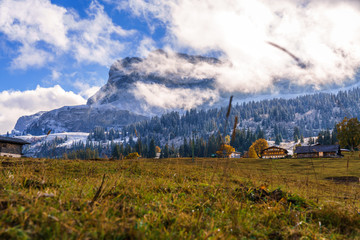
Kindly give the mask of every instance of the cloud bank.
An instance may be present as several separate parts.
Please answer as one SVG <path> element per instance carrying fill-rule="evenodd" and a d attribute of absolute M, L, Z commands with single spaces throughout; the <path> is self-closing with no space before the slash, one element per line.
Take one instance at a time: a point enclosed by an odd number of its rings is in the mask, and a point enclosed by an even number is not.
<path fill-rule="evenodd" d="M 82 97 L 72 92 L 68 92 L 66 91 L 58 85 L 48 88 L 43 88 L 39 86 L 34 90 L 24 91 L 6 91 L 0 92 L 0 134 L 3 134 L 12 129 L 15 125 L 18 118 L 22 116 L 27 115 L 33 114 L 40 111 L 46 111 L 62 107 L 63 106 L 78 105 L 85 104 L 86 100 Z"/>
<path fill-rule="evenodd" d="M 214 77 L 216 82 L 214 86 L 219 93 L 254 93 L 271 90 L 276 91 L 275 87 L 276 82 L 286 79 L 292 84 L 312 86 L 316 89 L 320 89 L 326 85 L 333 84 L 342 85 L 354 76 L 360 65 L 360 2 L 350 0 L 339 1 L 331 0 L 280 0 L 276 1 L 260 0 L 182 0 L 178 1 L 138 0 L 130 0 L 119 5 L 119 9 L 132 11 L 135 17 L 143 17 L 149 21 L 160 20 L 167 29 L 167 35 L 166 39 L 169 49 L 176 51 L 186 50 L 198 54 L 207 54 L 215 51 L 220 52 L 223 63 L 215 66 L 208 64 L 204 64 L 187 67 L 174 55 L 170 60 L 162 57 L 149 57 L 150 61 L 143 62 L 141 68 L 144 72 L 175 73 L 182 73 L 186 76 L 193 77 Z M 288 51 L 302 61 L 306 67 L 302 67 L 290 55 L 267 42 L 275 43 Z"/>
<path fill-rule="evenodd" d="M 168 89 L 165 85 L 161 84 L 150 84 L 139 82 L 135 83 L 135 88 L 133 92 L 137 99 L 143 100 L 151 106 L 166 109 L 184 109 L 188 110 L 197 106 L 207 103 L 211 105 L 218 100 L 218 96 L 216 91 L 200 89 L 198 88 L 188 89 L 182 88 Z"/>

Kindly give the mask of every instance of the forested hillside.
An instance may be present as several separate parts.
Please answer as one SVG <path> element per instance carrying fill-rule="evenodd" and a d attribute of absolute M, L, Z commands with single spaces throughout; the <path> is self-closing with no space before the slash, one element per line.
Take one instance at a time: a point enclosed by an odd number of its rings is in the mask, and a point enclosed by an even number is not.
<path fill-rule="evenodd" d="M 154 117 L 150 120 L 130 125 L 124 128 L 124 132 L 129 134 L 135 136 L 135 128 L 137 134 L 141 137 L 155 138 L 162 142 L 167 142 L 177 137 L 185 137 L 196 136 L 207 138 L 216 132 L 230 134 L 234 124 L 235 115 L 239 120 L 236 129 L 249 129 L 257 135 L 262 134 L 268 139 L 275 139 L 279 135 L 282 139 L 291 140 L 294 138 L 294 129 L 299 128 L 298 138 L 302 135 L 304 137 L 317 136 L 320 131 L 328 129 L 332 130 L 337 122 L 341 121 L 345 117 L 360 117 L 360 88 L 356 88 L 348 91 L 341 91 L 336 94 L 324 93 L 303 96 L 292 99 L 277 99 L 267 100 L 237 104 L 232 107 L 226 131 L 224 131 L 227 107 L 216 109 L 198 111 L 194 109 L 189 111 L 182 115 L 177 112 L 173 112 L 165 114 L 160 117 Z"/>

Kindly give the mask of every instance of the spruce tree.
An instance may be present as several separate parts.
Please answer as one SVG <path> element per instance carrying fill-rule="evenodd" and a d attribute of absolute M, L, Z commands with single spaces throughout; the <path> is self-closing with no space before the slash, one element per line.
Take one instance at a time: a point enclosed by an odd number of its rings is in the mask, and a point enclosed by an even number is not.
<path fill-rule="evenodd" d="M 163 154 L 164 152 L 163 157 L 165 158 L 169 158 L 169 148 L 167 143 L 164 148 Z"/>
<path fill-rule="evenodd" d="M 149 144 L 148 157 L 151 158 L 155 158 L 156 156 L 156 147 L 154 139 L 152 138 Z"/>

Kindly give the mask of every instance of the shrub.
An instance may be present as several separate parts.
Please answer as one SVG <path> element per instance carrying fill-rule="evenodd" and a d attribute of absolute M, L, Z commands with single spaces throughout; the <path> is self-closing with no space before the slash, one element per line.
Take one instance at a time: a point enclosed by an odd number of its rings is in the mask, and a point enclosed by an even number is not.
<path fill-rule="evenodd" d="M 136 159 L 140 157 L 138 153 L 136 152 L 132 152 L 134 153 L 130 153 L 124 158 L 127 159 Z"/>

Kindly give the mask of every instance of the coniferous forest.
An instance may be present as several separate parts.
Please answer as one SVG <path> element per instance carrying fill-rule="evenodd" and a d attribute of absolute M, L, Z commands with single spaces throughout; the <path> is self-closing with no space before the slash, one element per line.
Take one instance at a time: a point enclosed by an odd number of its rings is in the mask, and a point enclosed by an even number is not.
<path fill-rule="evenodd" d="M 161 157 L 168 156 L 191 156 L 208 157 L 212 155 L 221 144 L 225 135 L 231 135 L 234 125 L 235 116 L 239 119 L 236 128 L 236 133 L 231 140 L 231 144 L 237 151 L 242 152 L 246 151 L 256 139 L 262 138 L 275 141 L 276 145 L 283 141 L 302 141 L 306 137 L 317 137 L 319 143 L 324 144 L 336 143 L 336 130 L 334 131 L 335 124 L 339 122 L 345 117 L 359 117 L 360 109 L 360 88 L 355 88 L 347 91 L 340 91 L 336 94 L 323 93 L 301 96 L 291 99 L 276 99 L 239 103 L 233 104 L 227 124 L 226 119 L 227 107 L 204 110 L 191 109 L 182 113 L 173 111 L 162 115 L 153 117 L 149 120 L 132 124 L 120 129 L 107 129 L 105 125 L 97 127 L 89 133 L 88 142 L 74 144 L 71 149 L 58 149 L 49 143 L 45 144 L 39 155 L 44 156 L 49 155 L 53 157 L 58 156 L 65 152 L 67 157 L 92 156 L 122 157 L 133 151 L 137 151 L 143 156 L 150 157 L 154 156 L 154 147 L 159 146 L 162 150 Z M 113 140 L 119 140 L 123 143 L 114 144 Z M 86 148 L 91 149 L 93 153 L 86 153 Z"/>

